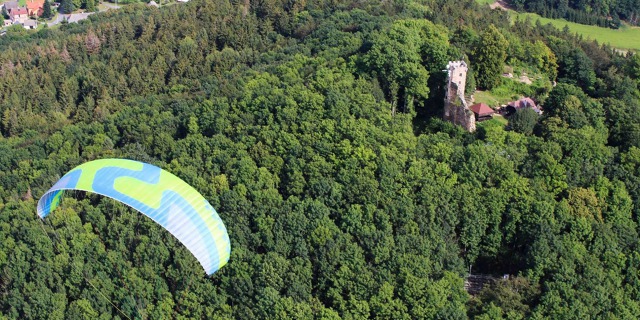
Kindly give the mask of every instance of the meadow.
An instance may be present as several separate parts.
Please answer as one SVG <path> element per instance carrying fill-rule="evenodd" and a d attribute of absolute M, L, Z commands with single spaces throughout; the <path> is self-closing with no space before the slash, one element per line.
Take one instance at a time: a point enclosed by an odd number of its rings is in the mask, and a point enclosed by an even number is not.
<path fill-rule="evenodd" d="M 587 25 L 571 22 L 561 19 L 556 19 L 546 18 L 534 13 L 521 13 L 508 9 L 512 23 L 518 19 L 523 20 L 529 17 L 534 24 L 538 19 L 543 24 L 553 24 L 556 28 L 563 29 L 566 25 L 571 32 L 581 35 L 586 39 L 596 40 L 603 44 L 607 43 L 615 48 L 627 51 L 627 50 L 640 51 L 640 27 L 633 27 L 625 24 L 618 30 L 613 29 Z M 494 0 L 476 0 L 477 3 L 490 5 L 495 2 Z"/>
<path fill-rule="evenodd" d="M 510 9 L 510 14 L 512 21 L 518 20 L 523 20 L 529 17 L 534 24 L 537 19 L 543 24 L 551 24 L 562 30 L 566 25 L 571 32 L 582 35 L 586 39 L 596 40 L 602 44 L 607 43 L 617 49 L 640 51 L 640 27 L 632 27 L 624 24 L 620 29 L 614 29 L 592 26 L 569 22 L 563 19 L 555 19 L 545 18 L 533 13 L 519 13 Z"/>

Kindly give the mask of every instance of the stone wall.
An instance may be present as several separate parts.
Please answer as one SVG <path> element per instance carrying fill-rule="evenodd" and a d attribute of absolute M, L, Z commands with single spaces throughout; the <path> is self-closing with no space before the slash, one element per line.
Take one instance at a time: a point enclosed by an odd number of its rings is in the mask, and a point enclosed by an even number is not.
<path fill-rule="evenodd" d="M 464 61 L 450 61 L 447 65 L 447 70 L 448 74 L 444 109 L 444 119 L 462 127 L 469 132 L 474 132 L 476 129 L 474 113 L 469 109 L 464 97 L 466 81 L 466 77 L 468 68 Z"/>

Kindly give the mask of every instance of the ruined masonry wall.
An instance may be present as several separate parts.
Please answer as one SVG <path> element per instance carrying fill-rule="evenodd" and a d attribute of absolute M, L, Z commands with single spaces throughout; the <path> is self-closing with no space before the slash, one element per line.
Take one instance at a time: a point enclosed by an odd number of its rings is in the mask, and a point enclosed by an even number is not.
<path fill-rule="evenodd" d="M 460 126 L 464 127 L 467 131 L 472 132 L 476 130 L 475 120 L 475 116 L 468 107 L 464 98 L 464 94 L 466 82 L 466 76 L 468 68 L 464 61 L 450 61 L 447 65 L 447 72 L 448 72 L 446 93 L 445 98 L 444 119 Z"/>

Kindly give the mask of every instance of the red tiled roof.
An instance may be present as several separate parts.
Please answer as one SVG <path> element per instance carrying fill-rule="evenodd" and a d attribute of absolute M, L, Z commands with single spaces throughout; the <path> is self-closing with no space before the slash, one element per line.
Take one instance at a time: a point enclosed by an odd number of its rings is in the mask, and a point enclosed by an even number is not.
<path fill-rule="evenodd" d="M 14 15 L 28 14 L 27 8 L 22 7 L 18 7 L 20 8 L 11 9 L 9 13 L 10 15 Z"/>
<path fill-rule="evenodd" d="M 541 108 L 537 106 L 536 105 L 534 101 L 531 98 L 527 97 L 516 101 L 509 102 L 507 106 L 514 108 L 515 110 L 525 108 L 532 108 L 536 113 L 541 114 L 542 114 Z"/>
<path fill-rule="evenodd" d="M 489 106 L 483 103 L 479 103 L 471 106 L 470 105 L 470 110 L 479 115 L 485 115 L 492 114 L 495 112 Z"/>
<path fill-rule="evenodd" d="M 29 9 L 35 9 L 42 8 L 44 5 L 44 1 L 40 0 L 31 0 L 26 3 L 26 7 Z"/>
<path fill-rule="evenodd" d="M 536 107 L 536 105 L 534 101 L 530 98 L 528 97 L 515 101 L 509 102 L 508 105 L 513 107 L 517 109 L 528 107 Z"/>

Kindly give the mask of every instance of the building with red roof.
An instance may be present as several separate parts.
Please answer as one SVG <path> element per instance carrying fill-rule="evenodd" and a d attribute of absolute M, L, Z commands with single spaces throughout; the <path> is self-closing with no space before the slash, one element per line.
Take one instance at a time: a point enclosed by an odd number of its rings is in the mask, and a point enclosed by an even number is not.
<path fill-rule="evenodd" d="M 506 107 L 506 111 L 507 115 L 511 115 L 515 113 L 518 109 L 528 108 L 532 108 L 536 113 L 541 114 L 542 112 L 540 109 L 532 99 L 528 97 L 526 97 L 515 101 L 509 102 Z"/>
<path fill-rule="evenodd" d="M 28 12 L 27 8 L 21 7 L 17 8 L 16 8 L 9 10 L 8 15 L 9 13 L 10 18 L 13 23 L 21 23 L 27 20 L 28 18 Z"/>
<path fill-rule="evenodd" d="M 40 16 L 43 14 L 44 10 L 43 11 L 44 4 L 44 0 L 27 0 L 26 7 L 28 11 L 28 15 L 31 16 Z"/>
<path fill-rule="evenodd" d="M 494 110 L 487 105 L 483 103 L 479 103 L 471 106 L 469 108 L 474 114 L 477 122 L 478 121 L 482 121 L 492 119 L 494 112 Z"/>

